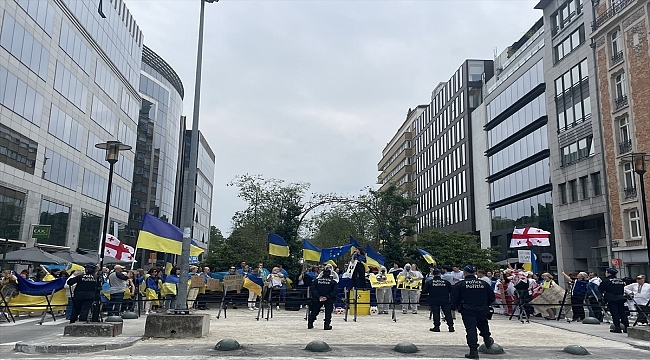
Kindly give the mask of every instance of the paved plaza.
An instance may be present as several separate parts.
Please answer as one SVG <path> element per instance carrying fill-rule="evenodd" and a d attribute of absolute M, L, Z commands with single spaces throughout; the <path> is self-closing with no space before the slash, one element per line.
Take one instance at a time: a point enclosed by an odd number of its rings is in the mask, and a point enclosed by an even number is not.
<path fill-rule="evenodd" d="M 341 315 L 334 315 L 332 331 L 322 331 L 322 316 L 315 324 L 315 329 L 307 330 L 303 312 L 274 311 L 274 318 L 255 321 L 256 313 L 245 309 L 228 310 L 227 317 L 216 318 L 216 310 L 204 311 L 211 314 L 210 335 L 199 339 L 145 339 L 128 348 L 84 354 L 49 355 L 18 353 L 14 351 L 15 342 L 29 340 L 31 336 L 57 341 L 63 332 L 64 321 L 48 322 L 41 326 L 32 321 L 22 319 L 16 324 L 0 324 L 0 359 L 60 359 L 64 358 L 139 359 L 161 358 L 170 359 L 190 358 L 195 359 L 231 358 L 244 359 L 284 359 L 288 358 L 315 359 L 353 358 L 360 359 L 447 359 L 462 358 L 467 351 L 464 328 L 458 314 L 455 333 L 448 333 L 444 324 L 440 333 L 433 333 L 428 330 L 431 326 L 427 308 L 422 308 L 419 314 L 397 314 L 397 322 L 393 322 L 388 315 L 362 316 L 355 323 L 350 316 L 346 322 Z M 624 334 L 609 334 L 608 324 L 594 325 L 538 320 L 525 324 L 496 314 L 490 325 L 494 340 L 505 348 L 505 355 L 481 355 L 487 359 L 576 359 L 580 357 L 562 353 L 564 346 L 574 344 L 582 345 L 590 351 L 589 359 L 638 359 L 650 357 L 650 343 L 629 338 Z M 135 320 L 125 320 L 123 337 L 143 336 L 145 317 Z M 243 346 L 242 350 L 231 352 L 217 352 L 212 348 L 222 338 L 234 338 Z M 304 350 L 305 345 L 313 340 L 324 340 L 333 348 L 329 353 L 313 354 Z M 404 355 L 392 351 L 394 345 L 403 341 L 409 341 L 417 345 L 420 350 L 417 354 Z M 94 341 L 89 338 L 80 341 Z"/>

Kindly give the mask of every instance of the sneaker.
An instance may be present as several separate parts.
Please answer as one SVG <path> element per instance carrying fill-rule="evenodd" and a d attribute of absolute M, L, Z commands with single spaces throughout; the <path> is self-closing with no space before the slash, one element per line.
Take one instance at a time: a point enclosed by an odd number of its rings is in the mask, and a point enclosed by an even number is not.
<path fill-rule="evenodd" d="M 146 310 L 145 315 L 148 315 L 149 313 L 149 311 L 147 311 Z"/>
<path fill-rule="evenodd" d="M 252 307 L 247 308 L 252 311 L 254 311 L 256 310 Z"/>
<path fill-rule="evenodd" d="M 412 313 L 413 314 L 417 314 L 417 310 L 413 310 Z"/>
<path fill-rule="evenodd" d="M 402 313 L 405 314 L 407 314 L 407 310 L 405 309 L 403 309 Z"/>
<path fill-rule="evenodd" d="M 435 327 L 428 329 L 433 332 L 440 332 L 440 328 L 438 327 Z"/>
<path fill-rule="evenodd" d="M 276 310 L 280 310 L 280 306 L 276 306 Z"/>
<path fill-rule="evenodd" d="M 494 341 L 492 337 L 486 337 L 488 338 L 484 338 L 484 343 L 486 347 L 486 348 L 490 348 L 494 343 Z"/>
<path fill-rule="evenodd" d="M 237 306 L 233 304 L 232 309 L 237 309 Z"/>

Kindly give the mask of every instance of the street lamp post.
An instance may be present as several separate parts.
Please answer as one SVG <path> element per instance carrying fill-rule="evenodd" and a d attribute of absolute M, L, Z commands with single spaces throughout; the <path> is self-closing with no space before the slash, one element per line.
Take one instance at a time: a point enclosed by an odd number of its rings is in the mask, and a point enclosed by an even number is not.
<path fill-rule="evenodd" d="M 99 259 L 99 266 L 97 280 L 94 299 L 94 306 L 92 314 L 92 322 L 99 322 L 100 302 L 100 295 L 102 284 L 101 272 L 103 268 L 105 252 L 105 242 L 107 233 L 109 216 L 110 205 L 112 185 L 114 170 L 114 164 L 119 160 L 119 152 L 122 151 L 130 150 L 131 146 L 124 144 L 119 141 L 108 141 L 105 143 L 100 143 L 95 145 L 95 147 L 106 151 L 106 155 L 105 159 L 109 164 L 109 174 L 107 192 L 103 225 L 102 236 L 100 240 Z"/>
<path fill-rule="evenodd" d="M 182 244 L 181 255 L 178 264 L 181 270 L 177 295 L 176 310 L 187 310 L 187 298 L 188 292 L 187 288 L 189 268 L 189 260 L 192 236 L 191 231 L 193 224 L 194 197 L 186 194 L 194 194 L 196 190 L 196 182 L 198 158 L 199 135 L 198 131 L 199 127 L 200 94 L 201 86 L 202 57 L 203 41 L 205 2 L 211 3 L 218 2 L 218 0 L 201 0 L 197 56 L 193 111 L 192 132 L 191 132 L 189 165 L 186 178 L 191 180 L 185 182 L 183 191 L 187 200 L 183 201 L 180 225 L 184 233 Z"/>
<path fill-rule="evenodd" d="M 646 201 L 646 197 L 644 179 L 644 175 L 646 172 L 646 161 L 650 161 L 650 154 L 639 152 L 635 153 L 632 153 L 621 158 L 625 161 L 631 161 L 634 166 L 634 171 L 639 175 L 640 183 L 640 187 L 644 226 L 646 243 L 646 248 L 648 255 L 648 259 L 650 262 L 650 231 L 648 221 L 648 217 Z"/>

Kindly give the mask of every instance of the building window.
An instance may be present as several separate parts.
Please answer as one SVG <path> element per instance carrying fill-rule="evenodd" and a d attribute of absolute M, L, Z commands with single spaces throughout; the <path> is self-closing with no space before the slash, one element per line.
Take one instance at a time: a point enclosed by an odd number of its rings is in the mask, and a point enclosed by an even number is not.
<path fill-rule="evenodd" d="M 614 109 L 617 110 L 627 105 L 628 103 L 626 87 L 626 79 L 625 74 L 626 73 L 622 72 L 614 76 L 615 90 Z"/>
<path fill-rule="evenodd" d="M 586 176 L 580 178 L 580 184 L 582 195 L 582 199 L 585 200 L 589 198 L 588 179 L 588 177 Z"/>
<path fill-rule="evenodd" d="M 629 118 L 626 116 L 618 120 L 619 126 L 619 148 L 620 154 L 623 154 L 632 151 L 632 143 L 630 135 Z"/>
<path fill-rule="evenodd" d="M 48 239 L 40 239 L 39 242 L 60 246 L 65 246 L 67 234 L 70 210 L 70 207 L 56 203 L 43 199 L 41 203 L 40 224 L 43 225 L 51 225 L 50 236 Z"/>
<path fill-rule="evenodd" d="M 592 182 L 593 186 L 594 196 L 598 196 L 602 195 L 601 182 L 601 177 L 600 172 L 596 172 L 591 174 Z"/>
<path fill-rule="evenodd" d="M 551 15 L 551 19 L 552 35 L 554 36 L 572 22 L 578 15 L 582 13 L 583 5 L 584 0 L 569 0 L 561 6 L 558 9 L 555 13 Z"/>
<path fill-rule="evenodd" d="M 568 182 L 569 186 L 569 189 L 571 197 L 571 202 L 576 202 L 579 200 L 578 197 L 577 180 L 572 180 Z"/>
<path fill-rule="evenodd" d="M 621 30 L 616 30 L 610 34 L 612 56 L 611 54 L 612 65 L 614 65 L 621 61 L 623 57 L 622 45 L 620 37 Z"/>
<path fill-rule="evenodd" d="M 629 218 L 630 230 L 630 237 L 634 239 L 635 238 L 641 238 L 639 213 L 637 210 L 633 210 L 628 213 Z"/>
<path fill-rule="evenodd" d="M 34 173 L 38 144 L 29 138 L 9 128 L 2 124 L 0 124 L 0 162 L 33 175 Z"/>
<path fill-rule="evenodd" d="M 555 99 L 558 118 L 558 131 L 560 132 L 573 127 L 591 117 L 591 106 L 589 94 L 589 89 L 587 60 L 585 59 L 562 75 L 555 80 Z"/>
<path fill-rule="evenodd" d="M 632 163 L 629 162 L 624 164 L 624 194 L 626 199 L 636 198 L 636 192 L 634 167 Z"/>
<path fill-rule="evenodd" d="M 81 217 L 79 234 L 78 239 L 79 239 L 78 248 L 83 249 L 94 251 L 97 251 L 98 247 L 98 242 L 101 233 L 102 217 L 93 214 L 82 210 Z"/>
<path fill-rule="evenodd" d="M 594 146 L 593 141 L 593 136 L 588 136 L 588 137 L 581 139 L 576 142 L 563 147 L 561 150 L 562 158 L 562 166 L 566 166 L 578 162 L 595 154 Z"/>
<path fill-rule="evenodd" d="M 0 237 L 7 239 L 21 239 L 20 233 L 20 229 L 22 221 L 22 216 L 25 203 L 25 194 L 21 192 L 1 186 L 0 187 L 0 232 L 1 230 Z"/>
<path fill-rule="evenodd" d="M 554 62 L 557 63 L 579 46 L 585 41 L 585 36 L 584 25 L 582 25 L 568 36 L 556 46 L 554 48 Z"/>
<path fill-rule="evenodd" d="M 567 204 L 567 194 L 566 183 L 561 183 L 563 184 L 559 184 L 560 200 L 561 204 Z"/>

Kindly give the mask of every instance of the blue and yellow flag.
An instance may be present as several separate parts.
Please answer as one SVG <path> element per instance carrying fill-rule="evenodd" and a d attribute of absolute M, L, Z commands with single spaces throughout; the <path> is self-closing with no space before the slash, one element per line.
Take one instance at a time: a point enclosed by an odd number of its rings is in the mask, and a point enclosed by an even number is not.
<path fill-rule="evenodd" d="M 431 254 L 424 250 L 418 248 L 418 250 L 423 257 L 427 263 L 435 266 L 436 264 L 436 262 Z"/>
<path fill-rule="evenodd" d="M 385 264 L 385 257 L 375 251 L 367 244 L 366 247 L 366 262 L 368 266 L 379 268 L 380 266 Z"/>
<path fill-rule="evenodd" d="M 303 259 L 306 261 L 312 261 L 319 262 L 320 260 L 321 254 L 321 250 L 317 247 L 304 238 L 303 240 Z"/>
<path fill-rule="evenodd" d="M 149 214 L 145 214 L 143 218 L 142 225 L 138 238 L 136 247 L 140 249 L 145 249 L 153 251 L 179 255 L 181 254 L 183 237 L 183 232 L 179 228 L 172 224 L 168 223 Z M 190 255 L 196 256 L 204 252 L 193 240 L 190 249 Z"/>
<path fill-rule="evenodd" d="M 264 283 L 262 279 L 257 276 L 252 274 L 251 272 L 244 277 L 243 287 L 254 293 L 259 296 L 263 295 L 262 294 L 262 290 L 264 286 Z"/>
<path fill-rule="evenodd" d="M 268 237 L 269 247 L 269 254 L 271 255 L 283 257 L 288 257 L 290 253 L 289 247 L 285 240 L 281 237 L 273 233 L 269 233 Z"/>

